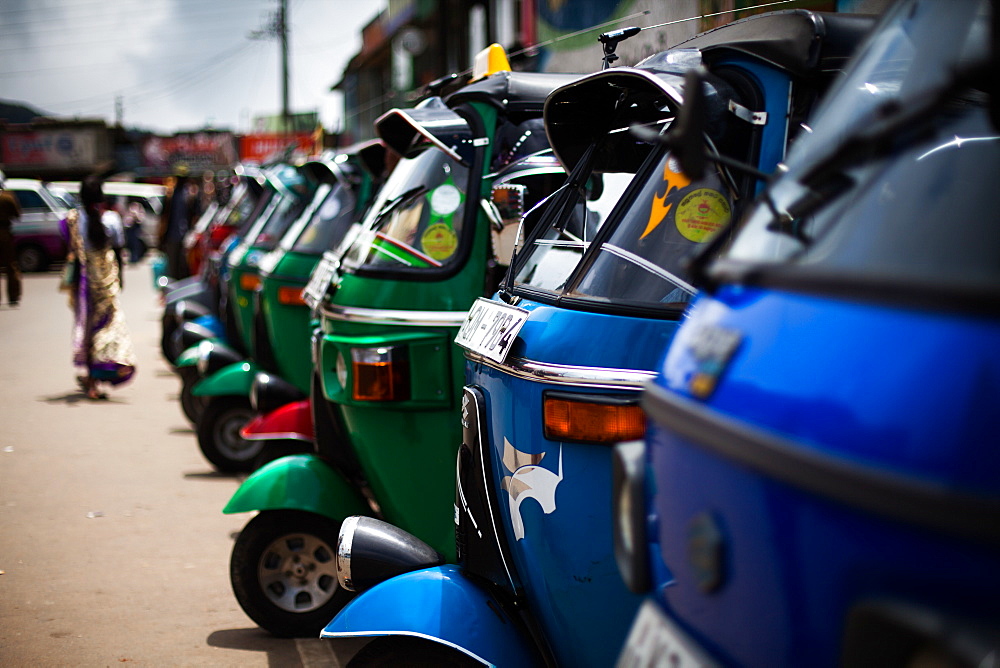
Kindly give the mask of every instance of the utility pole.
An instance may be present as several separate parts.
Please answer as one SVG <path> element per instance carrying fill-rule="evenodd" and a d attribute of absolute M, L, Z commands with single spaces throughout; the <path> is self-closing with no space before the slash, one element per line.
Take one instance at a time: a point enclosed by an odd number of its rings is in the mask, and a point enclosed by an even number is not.
<path fill-rule="evenodd" d="M 292 130 L 291 123 L 291 116 L 289 106 L 289 95 L 288 36 L 287 7 L 287 0 L 279 0 L 280 4 L 279 15 L 279 30 L 281 50 L 282 68 L 282 114 L 285 132 L 289 134 Z"/>
<path fill-rule="evenodd" d="M 248 38 L 254 40 L 278 38 L 280 44 L 281 66 L 282 122 L 284 131 L 289 134 L 292 130 L 291 123 L 291 114 L 289 106 L 289 54 L 288 37 L 289 29 L 287 0 L 279 0 L 279 7 L 277 12 L 270 15 L 267 24 L 258 30 L 252 31 L 248 34 Z"/>
<path fill-rule="evenodd" d="M 124 105 L 123 96 L 119 94 L 115 99 L 115 122 L 116 126 L 121 127 L 123 123 Z"/>

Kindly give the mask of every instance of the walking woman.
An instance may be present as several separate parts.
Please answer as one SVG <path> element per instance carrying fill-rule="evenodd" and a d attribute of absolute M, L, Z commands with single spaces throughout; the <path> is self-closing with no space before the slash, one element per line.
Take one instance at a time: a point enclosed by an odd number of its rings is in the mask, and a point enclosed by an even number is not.
<path fill-rule="evenodd" d="M 74 312 L 73 341 L 73 364 L 84 372 L 77 378 L 89 399 L 100 399 L 105 397 L 98 387 L 102 383 L 118 385 L 129 380 L 135 372 L 135 354 L 119 300 L 121 263 L 114 248 L 120 247 L 124 235 L 120 215 L 106 208 L 100 179 L 92 176 L 83 181 L 80 190 L 81 208 L 69 211 L 64 231 L 68 238 L 75 271 L 70 272 L 70 299 Z"/>

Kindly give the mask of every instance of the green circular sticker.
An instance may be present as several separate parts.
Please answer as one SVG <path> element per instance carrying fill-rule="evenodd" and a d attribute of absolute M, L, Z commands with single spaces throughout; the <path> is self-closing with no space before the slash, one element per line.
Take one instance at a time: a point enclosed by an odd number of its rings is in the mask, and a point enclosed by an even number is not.
<path fill-rule="evenodd" d="M 433 259 L 441 261 L 450 258 L 454 253 L 458 245 L 458 237 L 454 230 L 445 223 L 436 223 L 429 226 L 421 237 L 421 247 L 424 252 Z"/>
<path fill-rule="evenodd" d="M 675 216 L 675 225 L 682 236 L 691 241 L 701 243 L 705 241 L 727 223 L 731 214 L 730 204 L 726 198 L 718 191 L 706 188 L 701 188 L 693 191 L 684 197 L 678 206 Z"/>

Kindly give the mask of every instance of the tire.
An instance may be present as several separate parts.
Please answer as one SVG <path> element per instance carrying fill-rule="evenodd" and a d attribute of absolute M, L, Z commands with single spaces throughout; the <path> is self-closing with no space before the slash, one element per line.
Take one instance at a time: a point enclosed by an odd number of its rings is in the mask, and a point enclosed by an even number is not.
<path fill-rule="evenodd" d="M 177 370 L 182 384 L 179 397 L 182 411 L 192 424 L 196 425 L 199 423 L 204 410 L 208 403 L 208 397 L 195 396 L 192 392 L 194 385 L 198 382 L 200 378 L 195 367 L 182 367 Z"/>
<path fill-rule="evenodd" d="M 220 472 L 229 473 L 248 472 L 253 470 L 253 464 L 262 447 L 262 441 L 248 441 L 239 436 L 239 430 L 257 415 L 251 406 L 248 398 L 237 396 L 218 396 L 209 397 L 196 426 L 198 444 L 203 454 Z"/>
<path fill-rule="evenodd" d="M 340 523 L 317 514 L 293 510 L 261 511 L 244 528 L 234 544 L 230 566 L 231 585 L 238 602 L 247 615 L 262 628 L 279 637 L 318 637 L 321 631 L 354 594 L 339 587 L 336 575 L 336 552 Z"/>
<path fill-rule="evenodd" d="M 401 666 L 405 665 L 409 668 L 480 668 L 483 664 L 456 650 L 436 642 L 420 638 L 404 636 L 389 636 L 376 638 L 360 650 L 347 664 L 347 668 L 377 668 Z"/>
<path fill-rule="evenodd" d="M 45 270 L 48 265 L 48 257 L 44 251 L 39 246 L 32 244 L 26 244 L 18 247 L 16 254 L 18 266 L 22 272 L 39 272 Z"/>

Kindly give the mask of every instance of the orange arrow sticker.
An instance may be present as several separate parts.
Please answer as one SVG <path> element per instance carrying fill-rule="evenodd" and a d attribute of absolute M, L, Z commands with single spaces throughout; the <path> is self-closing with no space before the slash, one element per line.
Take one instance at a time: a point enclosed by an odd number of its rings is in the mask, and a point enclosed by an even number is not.
<path fill-rule="evenodd" d="M 672 169 L 673 158 L 669 158 L 665 164 L 663 178 L 664 182 L 662 191 L 658 190 L 653 199 L 649 219 L 646 227 L 640 238 L 644 238 L 661 224 L 666 218 L 674 202 L 667 202 L 668 197 L 675 192 L 687 187 L 691 184 L 691 180 L 681 173 Z"/>

